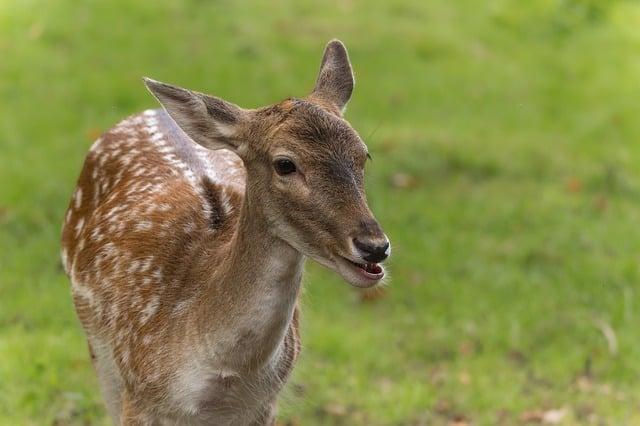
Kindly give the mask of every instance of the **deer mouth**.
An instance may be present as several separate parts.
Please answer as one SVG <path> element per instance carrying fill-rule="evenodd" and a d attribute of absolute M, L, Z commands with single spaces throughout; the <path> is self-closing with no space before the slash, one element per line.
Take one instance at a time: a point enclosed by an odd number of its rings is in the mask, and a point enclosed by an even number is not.
<path fill-rule="evenodd" d="M 351 260 L 345 257 L 340 256 L 340 260 L 338 268 L 345 279 L 351 284 L 357 287 L 366 288 L 374 286 L 384 277 L 385 273 L 383 266 L 378 263 L 371 263 L 359 262 Z"/>
<path fill-rule="evenodd" d="M 382 267 L 377 263 L 362 263 L 364 264 L 354 262 L 347 259 L 351 264 L 362 270 L 367 276 L 376 277 L 384 274 Z"/>

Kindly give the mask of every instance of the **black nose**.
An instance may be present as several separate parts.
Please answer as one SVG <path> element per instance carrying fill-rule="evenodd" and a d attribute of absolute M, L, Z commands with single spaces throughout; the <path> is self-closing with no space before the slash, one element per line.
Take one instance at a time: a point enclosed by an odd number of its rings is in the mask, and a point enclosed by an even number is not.
<path fill-rule="evenodd" d="M 383 240 L 377 239 L 373 240 L 369 239 L 362 239 L 354 238 L 354 244 L 362 254 L 364 260 L 368 262 L 377 263 L 385 260 L 388 256 L 387 250 L 388 250 L 390 243 L 386 238 Z"/>

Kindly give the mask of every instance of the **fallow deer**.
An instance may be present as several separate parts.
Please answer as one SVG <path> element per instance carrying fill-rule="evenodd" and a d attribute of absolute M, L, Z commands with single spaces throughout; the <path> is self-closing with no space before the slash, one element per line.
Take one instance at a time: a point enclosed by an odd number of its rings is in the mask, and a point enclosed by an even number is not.
<path fill-rule="evenodd" d="M 115 424 L 132 425 L 173 424 L 213 424 L 218 425 L 273 424 L 276 398 L 300 352 L 298 298 L 304 261 L 308 257 L 333 270 L 357 288 L 377 285 L 385 275 L 381 263 L 389 254 L 389 242 L 367 205 L 363 183 L 367 147 L 342 115 L 355 83 L 347 51 L 337 39 L 326 46 L 314 92 L 304 98 L 290 98 L 271 106 L 247 110 L 221 99 L 145 78 L 146 86 L 165 109 L 144 111 L 121 122 L 98 139 L 90 149 L 67 212 L 62 237 L 62 260 L 71 282 L 74 305 L 88 340 L 89 349 L 108 411 Z"/>

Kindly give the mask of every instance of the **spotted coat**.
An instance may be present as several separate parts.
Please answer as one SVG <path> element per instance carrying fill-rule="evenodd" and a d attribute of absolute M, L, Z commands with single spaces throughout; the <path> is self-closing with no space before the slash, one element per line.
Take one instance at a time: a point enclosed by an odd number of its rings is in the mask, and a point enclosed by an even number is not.
<path fill-rule="evenodd" d="M 193 313 L 201 300 L 203 270 L 217 262 L 207 256 L 212 247 L 223 254 L 234 236 L 244 192 L 245 173 L 241 160 L 232 152 L 225 150 L 210 151 L 192 142 L 163 110 L 149 110 L 124 120 L 95 142 L 88 154 L 65 218 L 62 240 L 62 262 L 71 282 L 73 299 L 79 319 L 87 334 L 93 361 L 99 376 L 110 414 L 124 423 L 128 404 L 138 404 L 137 411 L 153 410 L 168 423 L 187 424 L 214 419 L 230 423 L 260 420 L 261 416 L 270 416 L 269 403 L 286 378 L 299 351 L 298 314 L 295 307 L 289 328 L 278 348 L 276 360 L 241 376 L 236 369 L 200 365 L 206 347 L 186 346 L 197 340 L 198 325 L 193 324 Z M 144 393 L 144 403 L 135 400 Z M 245 414 L 238 416 L 239 406 Z"/>

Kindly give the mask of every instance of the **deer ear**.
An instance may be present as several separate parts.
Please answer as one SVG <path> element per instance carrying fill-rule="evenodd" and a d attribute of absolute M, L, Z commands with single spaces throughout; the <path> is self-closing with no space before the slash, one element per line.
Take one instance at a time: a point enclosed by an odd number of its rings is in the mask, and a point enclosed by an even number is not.
<path fill-rule="evenodd" d="M 143 79 L 148 89 L 157 99 L 171 117 L 186 134 L 197 143 L 209 149 L 215 150 L 223 148 L 237 150 L 241 142 L 238 136 L 239 127 L 245 122 L 248 112 L 233 104 L 218 98 L 146 78 Z"/>
<path fill-rule="evenodd" d="M 351 66 L 346 48 L 341 41 L 334 39 L 328 43 L 325 49 L 320 68 L 320 70 L 312 96 L 330 102 L 336 106 L 343 112 L 351 96 L 355 82 Z"/>

